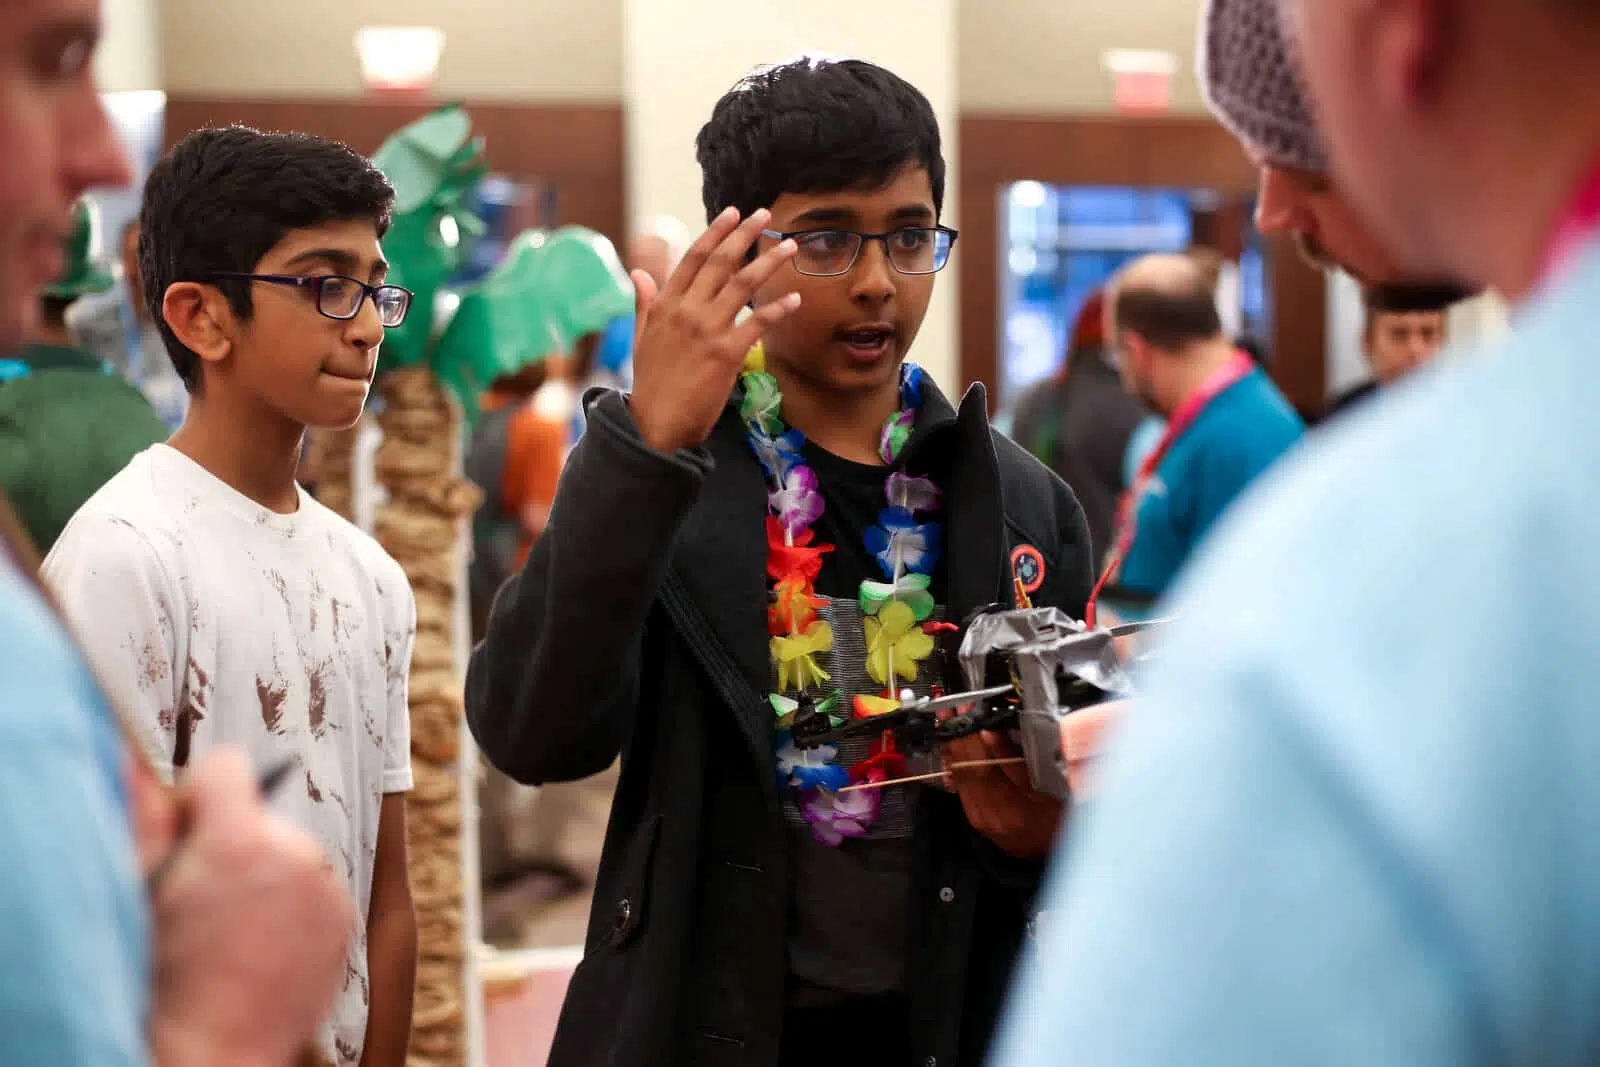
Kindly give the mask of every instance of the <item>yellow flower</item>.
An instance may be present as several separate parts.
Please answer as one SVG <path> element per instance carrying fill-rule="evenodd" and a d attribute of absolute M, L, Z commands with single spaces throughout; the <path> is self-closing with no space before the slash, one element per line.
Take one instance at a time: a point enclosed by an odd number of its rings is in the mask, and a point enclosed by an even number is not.
<path fill-rule="evenodd" d="M 918 626 L 913 609 L 904 602 L 896 600 L 884 606 L 875 617 L 868 617 L 863 621 L 868 653 L 866 667 L 871 678 L 881 684 L 890 684 L 891 663 L 894 676 L 915 682 L 919 662 L 933 652 L 934 639 Z"/>
<path fill-rule="evenodd" d="M 759 341 L 747 352 L 742 369 L 744 373 L 760 373 L 765 371 L 764 347 Z"/>
<path fill-rule="evenodd" d="M 831 676 L 816 663 L 815 655 L 832 650 L 832 636 L 831 625 L 822 621 L 816 621 L 800 634 L 772 637 L 770 643 L 771 656 L 778 668 L 778 690 L 803 690 L 828 680 Z"/>

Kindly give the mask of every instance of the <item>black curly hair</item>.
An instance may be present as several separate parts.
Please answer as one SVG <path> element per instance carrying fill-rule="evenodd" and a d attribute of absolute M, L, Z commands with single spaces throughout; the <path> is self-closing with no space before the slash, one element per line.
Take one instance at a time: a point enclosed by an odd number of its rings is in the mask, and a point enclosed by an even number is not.
<path fill-rule="evenodd" d="M 754 70 L 719 100 L 696 140 L 697 158 L 702 170 L 702 195 L 708 223 L 731 204 L 744 216 L 770 205 L 784 194 L 883 188 L 909 165 L 927 170 L 936 211 L 942 211 L 946 175 L 938 123 L 927 97 L 905 80 L 876 64 L 854 59 L 830 60 L 809 57 Z"/>

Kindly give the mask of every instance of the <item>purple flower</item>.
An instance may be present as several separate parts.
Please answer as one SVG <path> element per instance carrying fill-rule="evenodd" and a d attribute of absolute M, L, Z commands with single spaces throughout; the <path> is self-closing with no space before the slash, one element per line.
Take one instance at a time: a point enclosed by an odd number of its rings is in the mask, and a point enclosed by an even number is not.
<path fill-rule="evenodd" d="M 800 465 L 789 470 L 783 480 L 780 488 L 769 492 L 769 504 L 788 534 L 794 535 L 809 527 L 823 513 L 823 500 L 818 488 L 818 481 L 814 472 L 807 466 Z"/>
<path fill-rule="evenodd" d="M 936 510 L 941 497 L 941 491 L 936 484 L 926 478 L 910 476 L 896 471 L 887 478 L 885 487 L 887 501 L 892 507 L 909 512 Z"/>
<path fill-rule="evenodd" d="M 857 790 L 844 794 L 817 789 L 800 796 L 800 808 L 818 841 L 833 847 L 840 845 L 845 838 L 859 837 L 865 834 L 878 815 L 880 800 L 879 790 Z"/>

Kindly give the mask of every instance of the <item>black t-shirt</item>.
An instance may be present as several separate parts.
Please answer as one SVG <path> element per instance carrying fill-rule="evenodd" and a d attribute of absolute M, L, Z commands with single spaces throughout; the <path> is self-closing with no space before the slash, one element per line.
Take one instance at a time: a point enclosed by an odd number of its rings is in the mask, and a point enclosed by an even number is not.
<path fill-rule="evenodd" d="M 849 997 L 893 993 L 903 989 L 911 893 L 912 848 L 909 837 L 847 839 L 836 847 L 816 841 L 808 827 L 790 825 L 791 901 L 790 971 L 793 977 L 793 1002 L 799 1005 L 826 1003 Z M 802 457 L 818 478 L 825 511 L 812 527 L 817 541 L 835 546 L 822 557 L 822 568 L 814 587 L 817 594 L 838 600 L 855 601 L 863 580 L 886 581 L 886 576 L 866 546 L 866 534 L 888 504 L 884 486 L 892 467 L 851 462 L 806 442 Z M 936 560 L 930 592 L 942 604 L 945 566 L 942 553 Z M 942 516 L 936 512 L 917 517 L 938 522 Z"/>

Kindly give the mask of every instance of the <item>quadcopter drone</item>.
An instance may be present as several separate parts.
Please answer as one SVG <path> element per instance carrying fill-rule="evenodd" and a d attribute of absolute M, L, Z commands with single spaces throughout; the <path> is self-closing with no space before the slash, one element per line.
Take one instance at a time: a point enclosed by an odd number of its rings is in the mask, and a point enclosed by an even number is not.
<path fill-rule="evenodd" d="M 790 727 L 795 745 L 805 750 L 853 737 L 892 734 L 896 750 L 908 756 L 931 755 L 944 743 L 985 731 L 1006 731 L 1019 741 L 1032 788 L 1064 800 L 1068 795 L 1066 767 L 1061 745 L 1060 720 L 1072 711 L 1133 694 L 1132 680 L 1116 649 L 1116 640 L 1162 624 L 1165 619 L 1092 629 L 1054 608 L 1009 608 L 995 604 L 975 612 L 963 626 L 941 636 L 945 677 L 959 679 L 966 691 L 919 698 L 904 690 L 898 708 L 840 724 L 825 708 L 803 699 Z"/>

